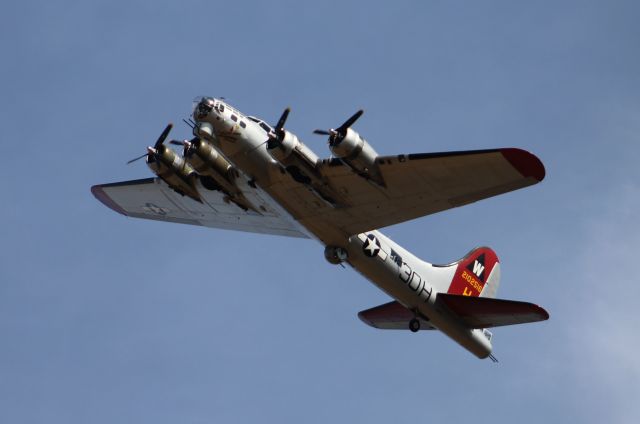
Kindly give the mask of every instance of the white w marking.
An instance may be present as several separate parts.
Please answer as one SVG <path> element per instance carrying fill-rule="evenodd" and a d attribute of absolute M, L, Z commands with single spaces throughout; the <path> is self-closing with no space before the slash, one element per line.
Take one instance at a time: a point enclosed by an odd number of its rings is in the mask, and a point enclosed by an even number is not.
<path fill-rule="evenodd" d="M 474 263 L 473 269 L 473 273 L 480 277 L 484 269 L 484 267 L 481 263 L 476 260 Z"/>

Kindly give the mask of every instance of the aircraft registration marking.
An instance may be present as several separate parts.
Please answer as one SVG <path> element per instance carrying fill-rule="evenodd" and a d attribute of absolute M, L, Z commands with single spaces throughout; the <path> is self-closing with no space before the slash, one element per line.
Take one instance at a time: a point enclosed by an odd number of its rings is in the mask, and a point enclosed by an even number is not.
<path fill-rule="evenodd" d="M 418 273 L 411 269 L 411 267 L 407 263 L 403 261 L 401 266 L 399 266 L 399 276 L 400 280 L 406 284 L 410 289 L 417 293 L 419 297 L 423 298 L 425 302 L 428 302 L 431 296 L 433 291 L 432 287 L 428 286 L 425 279 L 422 278 Z"/>
<path fill-rule="evenodd" d="M 465 269 L 460 277 L 471 285 L 471 287 L 477 291 L 477 295 L 479 295 L 482 291 L 483 287 L 471 274 L 466 271 Z M 465 289 L 463 294 L 467 293 L 467 291 L 468 285 Z M 471 293 L 468 294 L 471 295 Z"/>

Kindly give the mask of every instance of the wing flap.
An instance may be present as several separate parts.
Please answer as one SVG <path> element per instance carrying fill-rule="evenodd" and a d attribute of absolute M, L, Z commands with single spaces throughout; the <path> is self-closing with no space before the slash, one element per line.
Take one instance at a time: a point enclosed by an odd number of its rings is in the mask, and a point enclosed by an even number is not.
<path fill-rule="evenodd" d="M 384 329 L 409 330 L 409 321 L 414 318 L 414 314 L 397 301 L 393 301 L 388 303 L 365 310 L 358 313 L 358 317 L 366 324 L 372 327 L 380 329 Z M 429 322 L 419 317 L 420 324 L 420 328 L 426 330 L 434 328 Z"/>
<path fill-rule="evenodd" d="M 542 321 L 549 319 L 549 314 L 540 306 L 526 302 L 492 298 L 457 295 L 442 293 L 438 293 L 436 301 L 443 305 L 459 318 L 464 324 L 470 328 L 486 328 L 527 323 Z"/>

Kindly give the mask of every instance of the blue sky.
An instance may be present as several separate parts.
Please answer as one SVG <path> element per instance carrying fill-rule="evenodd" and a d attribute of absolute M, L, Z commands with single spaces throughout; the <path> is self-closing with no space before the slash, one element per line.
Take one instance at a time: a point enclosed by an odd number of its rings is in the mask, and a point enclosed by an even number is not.
<path fill-rule="evenodd" d="M 246 2 L 186 1 L 167 4 L 156 2 L 23 1 L 5 5 L 0 16 L 1 79 L 0 115 L 5 156 L 1 168 L 0 242 L 0 421 L 25 423 L 326 422 L 465 422 L 637 422 L 640 416 L 637 394 L 640 390 L 638 255 L 640 94 L 638 2 L 465 2 L 449 1 L 363 2 Z M 125 161 L 144 152 L 168 122 L 178 123 L 189 114 L 193 97 L 203 95 L 224 96 L 241 111 L 275 121 L 285 106 L 293 107 L 287 125 L 320 155 L 328 155 L 324 141 L 310 131 L 339 124 L 361 106 L 367 112 L 355 126 L 381 154 L 510 147 L 531 150 L 546 164 L 547 179 L 535 187 L 382 230 L 399 243 L 430 262 L 452 262 L 477 245 L 491 245 L 502 261 L 500 297 L 530 301 L 548 308 L 549 322 L 494 330 L 494 352 L 501 364 L 480 361 L 440 334 L 374 331 L 357 320 L 357 311 L 388 301 L 385 295 L 352 270 L 331 266 L 323 260 L 322 246 L 314 242 L 128 219 L 109 211 L 89 194 L 90 185 L 151 176 L 142 161 L 126 167 Z M 176 124 L 174 137 L 188 137 L 188 127 Z"/>

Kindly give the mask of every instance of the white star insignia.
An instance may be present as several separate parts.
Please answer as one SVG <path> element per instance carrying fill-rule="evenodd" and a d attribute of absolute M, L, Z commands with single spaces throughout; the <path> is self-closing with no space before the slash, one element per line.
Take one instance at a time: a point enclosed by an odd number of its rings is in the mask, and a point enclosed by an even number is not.
<path fill-rule="evenodd" d="M 363 250 L 366 256 L 372 257 L 379 253 L 379 249 L 380 251 L 379 243 L 375 237 L 373 239 L 368 237 L 363 246 Z"/>

